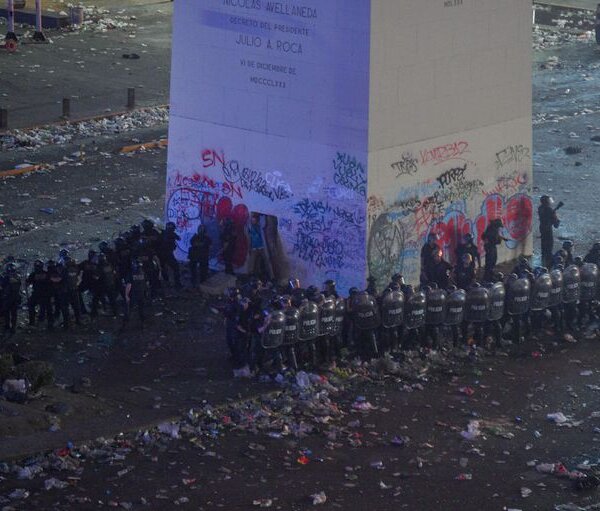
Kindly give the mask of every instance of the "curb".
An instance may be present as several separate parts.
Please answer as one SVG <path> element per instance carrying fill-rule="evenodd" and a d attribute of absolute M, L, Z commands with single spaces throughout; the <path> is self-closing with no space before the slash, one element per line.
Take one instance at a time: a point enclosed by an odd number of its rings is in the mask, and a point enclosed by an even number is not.
<path fill-rule="evenodd" d="M 168 146 L 168 139 L 162 139 L 133 145 L 125 146 L 118 150 L 117 153 L 122 154 L 126 154 L 135 152 L 141 150 L 161 148 Z M 44 168 L 44 164 L 36 164 L 32 165 L 0 171 L 0 179 L 15 176 L 27 174 L 40 170 Z"/>
<path fill-rule="evenodd" d="M 42 169 L 44 165 L 38 164 L 34 165 L 31 165 L 23 167 L 0 171 L 0 179 L 12 176 L 22 175 L 37 171 Z"/>
<path fill-rule="evenodd" d="M 157 140 L 149 142 L 131 145 L 122 147 L 121 149 L 117 151 L 120 154 L 125 154 L 135 152 L 139 150 L 143 150 L 161 148 L 168 146 L 168 139 L 160 139 L 162 140 Z"/>
<path fill-rule="evenodd" d="M 169 108 L 170 104 L 159 104 L 157 105 L 148 106 L 132 109 L 128 109 L 107 113 L 71 119 L 65 119 L 24 127 L 0 129 L 0 135 L 5 134 L 13 130 L 25 131 L 45 128 L 55 126 L 59 126 L 67 124 L 75 124 L 79 123 L 112 118 L 137 112 L 141 112 L 156 108 Z"/>

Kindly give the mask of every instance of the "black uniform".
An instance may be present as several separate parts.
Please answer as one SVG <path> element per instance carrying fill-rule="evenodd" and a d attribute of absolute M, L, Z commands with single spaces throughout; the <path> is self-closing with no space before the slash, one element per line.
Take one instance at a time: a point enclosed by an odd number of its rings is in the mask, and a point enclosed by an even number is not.
<path fill-rule="evenodd" d="M 3 275 L 1 285 L 2 287 L 3 303 L 5 315 L 5 330 L 15 333 L 18 316 L 18 311 L 21 304 L 21 276 L 14 268 L 13 270 L 9 270 Z"/>
<path fill-rule="evenodd" d="M 57 319 L 61 314 L 63 317 L 63 327 L 67 326 L 65 319 L 66 292 L 65 283 L 63 277 L 63 267 L 54 263 L 50 260 L 47 266 L 50 293 L 50 317 L 49 324 L 51 328 L 53 325 L 54 319 Z"/>
<path fill-rule="evenodd" d="M 79 263 L 79 267 L 81 279 L 78 289 L 79 294 L 80 314 L 87 314 L 87 309 L 84 300 L 84 295 L 86 291 L 93 295 L 95 294 L 98 281 L 97 276 L 97 269 L 96 256 L 95 252 L 90 251 L 86 260 Z"/>
<path fill-rule="evenodd" d="M 436 283 L 439 289 L 447 289 L 452 283 L 451 272 L 452 274 L 452 266 L 446 261 L 443 259 L 436 263 L 434 262 L 430 269 L 429 280 L 430 283 Z"/>
<path fill-rule="evenodd" d="M 36 308 L 39 308 L 39 321 L 43 321 L 45 317 L 50 328 L 53 322 L 49 308 L 50 306 L 50 285 L 48 277 L 48 273 L 44 270 L 43 265 L 39 265 L 27 278 L 25 283 L 32 286 L 32 291 L 28 301 L 29 324 L 34 325 L 36 321 Z"/>
<path fill-rule="evenodd" d="M 558 228 L 560 222 L 555 210 L 550 205 L 548 202 L 544 201 L 539 207 L 538 212 L 540 224 L 539 226 L 541 237 L 541 242 L 542 262 L 545 267 L 550 267 L 552 261 L 554 240 L 553 239 L 553 228 Z"/>
<path fill-rule="evenodd" d="M 464 290 L 468 290 L 475 281 L 475 268 L 473 264 L 470 264 L 465 267 L 462 263 L 456 267 L 455 271 L 456 279 L 456 283 L 457 287 Z"/>
<path fill-rule="evenodd" d="M 113 316 L 117 316 L 117 305 L 116 300 L 118 292 L 117 277 L 116 271 L 110 262 L 105 257 L 101 257 L 98 264 L 96 274 L 96 287 L 92 303 L 92 308 L 91 312 L 92 316 L 97 316 L 98 305 L 100 302 L 104 303 L 106 299 L 110 305 Z"/>
<path fill-rule="evenodd" d="M 208 278 L 208 269 L 210 249 L 212 242 L 204 230 L 192 236 L 188 253 L 188 258 L 190 262 L 191 277 L 192 281 L 192 286 L 196 286 L 198 282 L 198 275 L 200 284 Z"/>
<path fill-rule="evenodd" d="M 141 265 L 133 262 L 131 273 L 125 278 L 125 286 L 126 306 L 124 318 L 125 324 L 129 321 L 131 310 L 135 307 L 137 309 L 142 328 L 146 318 L 145 314 L 147 298 L 147 290 L 148 286 L 146 276 Z"/>
<path fill-rule="evenodd" d="M 498 257 L 497 246 L 500 245 L 503 239 L 499 232 L 502 224 L 494 220 L 493 220 L 484 231 L 482 238 L 484 242 L 485 256 L 485 265 L 484 280 L 489 281 L 493 280 L 495 266 L 496 266 Z"/>
<path fill-rule="evenodd" d="M 176 233 L 174 229 L 167 229 L 161 233 L 158 244 L 158 258 L 159 256 L 163 278 L 167 283 L 169 279 L 168 272 L 169 267 L 173 272 L 176 287 L 181 287 L 180 272 L 178 261 L 176 259 L 174 253 L 177 246 L 177 242 L 181 240 L 180 236 Z"/>
<path fill-rule="evenodd" d="M 421 254 L 421 261 L 422 265 L 421 272 L 421 278 L 422 282 L 429 282 L 432 280 L 431 275 L 431 271 L 434 265 L 434 260 L 433 256 L 434 252 L 441 250 L 437 244 L 437 243 L 432 245 L 429 241 L 422 247 Z"/>
<path fill-rule="evenodd" d="M 67 259 L 63 272 L 63 278 L 65 283 L 66 293 L 66 304 L 64 312 L 65 314 L 65 322 L 68 326 L 70 319 L 69 306 L 73 311 L 76 324 L 81 324 L 80 294 L 79 296 L 80 275 L 81 273 L 80 268 L 75 261 L 71 259 Z"/>

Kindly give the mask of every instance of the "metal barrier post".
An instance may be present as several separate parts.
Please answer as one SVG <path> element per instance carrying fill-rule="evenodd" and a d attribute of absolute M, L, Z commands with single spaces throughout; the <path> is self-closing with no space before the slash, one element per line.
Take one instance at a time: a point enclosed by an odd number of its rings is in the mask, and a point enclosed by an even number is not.
<path fill-rule="evenodd" d="M 63 98 L 62 103 L 62 117 L 67 120 L 70 116 L 70 98 Z"/>
<path fill-rule="evenodd" d="M 34 34 L 33 40 L 42 42 L 47 40 L 43 32 L 42 21 L 42 0 L 35 0 L 36 14 L 36 30 Z"/>
<path fill-rule="evenodd" d="M 6 40 L 12 40 L 17 41 L 17 37 L 15 33 L 14 18 L 14 0 L 7 0 L 8 22 L 7 26 L 8 30 L 6 36 Z"/>

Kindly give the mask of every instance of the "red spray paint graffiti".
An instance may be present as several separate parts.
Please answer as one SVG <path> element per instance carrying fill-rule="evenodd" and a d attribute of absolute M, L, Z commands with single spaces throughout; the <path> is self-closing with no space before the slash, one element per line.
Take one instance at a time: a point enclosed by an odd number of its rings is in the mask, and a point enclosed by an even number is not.
<path fill-rule="evenodd" d="M 489 195 L 482 204 L 481 212 L 474 220 L 470 219 L 461 211 L 449 211 L 443 218 L 432 225 L 429 231 L 435 233 L 438 237 L 438 242 L 444 252 L 444 257 L 454 265 L 456 248 L 465 234 L 469 233 L 473 235 L 482 254 L 484 253 L 482 235 L 492 219 L 502 218 L 505 230 L 504 235 L 511 239 L 505 244 L 509 248 L 514 248 L 520 243 L 524 242 L 532 229 L 533 211 L 533 205 L 531 197 L 524 193 L 514 195 L 507 200 L 499 194 Z"/>

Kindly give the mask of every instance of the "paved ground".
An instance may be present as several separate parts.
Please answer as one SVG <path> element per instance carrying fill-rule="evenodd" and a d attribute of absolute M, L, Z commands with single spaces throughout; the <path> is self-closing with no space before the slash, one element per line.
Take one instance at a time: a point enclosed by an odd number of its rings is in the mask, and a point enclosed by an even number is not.
<path fill-rule="evenodd" d="M 29 42 L 30 27 L 20 27 L 17 31 L 22 37 L 22 45 L 17 53 L 11 54 L 0 50 L 0 106 L 9 110 L 9 127 L 22 127 L 57 121 L 62 116 L 62 98 L 71 98 L 71 117 L 78 118 L 125 110 L 128 87 L 136 87 L 137 105 L 142 106 L 168 103 L 170 59 L 170 30 L 172 7 L 171 1 L 131 0 L 125 2 L 85 0 L 84 5 L 96 5 L 110 13 L 90 16 L 94 22 L 82 30 L 46 31 L 53 44 L 40 45 Z M 98 31 L 110 21 L 114 21 L 118 28 Z M 132 54 L 139 55 L 139 59 L 122 58 Z"/>
<path fill-rule="evenodd" d="M 595 0 L 536 0 L 535 3 L 538 4 L 550 5 L 562 7 L 575 8 L 580 9 L 595 10 L 599 2 Z"/>

